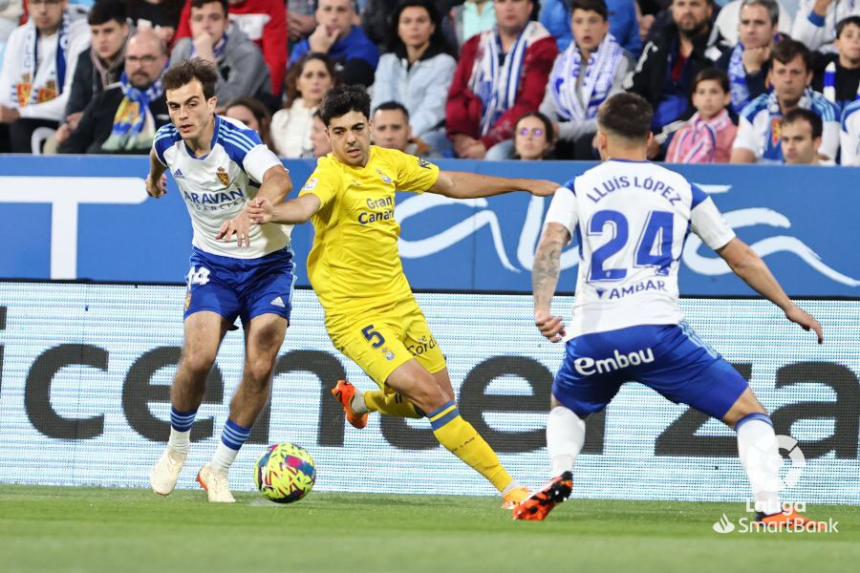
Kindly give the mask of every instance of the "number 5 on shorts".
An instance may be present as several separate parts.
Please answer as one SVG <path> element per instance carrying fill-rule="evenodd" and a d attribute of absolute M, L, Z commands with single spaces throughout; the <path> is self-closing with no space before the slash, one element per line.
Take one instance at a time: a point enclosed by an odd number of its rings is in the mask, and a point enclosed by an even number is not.
<path fill-rule="evenodd" d="M 385 340 L 383 336 L 377 331 L 373 330 L 373 325 L 371 324 L 366 327 L 361 331 L 367 341 L 371 342 L 372 348 L 378 348 L 384 344 Z"/>

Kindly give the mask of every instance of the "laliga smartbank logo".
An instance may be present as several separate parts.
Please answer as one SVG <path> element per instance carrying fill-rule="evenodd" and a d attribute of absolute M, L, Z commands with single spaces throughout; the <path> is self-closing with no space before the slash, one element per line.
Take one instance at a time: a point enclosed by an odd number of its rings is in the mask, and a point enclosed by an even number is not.
<path fill-rule="evenodd" d="M 735 523 L 724 513 L 712 527 L 715 532 L 725 534 L 734 532 L 743 533 L 838 533 L 838 522 L 829 517 L 827 521 L 810 521 L 805 519 L 803 515 L 806 511 L 806 503 L 802 501 L 794 502 L 785 502 L 778 506 L 758 501 L 747 499 L 745 509 L 747 516 L 740 517 Z M 765 436 L 746 451 L 749 480 L 763 491 L 780 492 L 791 488 L 797 484 L 806 465 L 806 458 L 793 437 L 779 434 L 776 438 L 778 449 L 786 452 L 791 464 L 784 478 L 779 474 L 785 462 L 781 455 L 772 456 L 772 440 Z M 778 518 L 760 522 L 756 517 L 760 514 L 770 515 L 777 514 Z"/>

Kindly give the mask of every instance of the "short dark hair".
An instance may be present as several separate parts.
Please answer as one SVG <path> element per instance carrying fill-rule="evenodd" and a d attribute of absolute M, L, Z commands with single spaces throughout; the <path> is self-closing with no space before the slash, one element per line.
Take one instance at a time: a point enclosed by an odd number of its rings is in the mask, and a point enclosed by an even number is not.
<path fill-rule="evenodd" d="M 852 25 L 860 27 L 860 16 L 856 15 L 852 15 L 842 19 L 838 23 L 836 27 L 836 37 L 837 39 L 841 36 L 842 32 L 848 25 Z"/>
<path fill-rule="evenodd" d="M 811 70 L 811 53 L 808 47 L 804 43 L 785 37 L 774 45 L 771 52 L 771 65 L 777 61 L 783 64 L 788 64 L 798 56 L 802 58 L 807 72 Z"/>
<path fill-rule="evenodd" d="M 692 85 L 692 92 L 695 92 L 700 83 L 706 81 L 714 81 L 718 83 L 723 92 L 729 93 L 730 89 L 730 81 L 728 75 L 722 69 L 715 67 L 702 69 L 696 76 Z"/>
<path fill-rule="evenodd" d="M 401 111 L 406 119 L 407 123 L 408 123 L 410 116 L 408 110 L 404 105 L 399 102 L 395 101 L 388 101 L 381 104 L 374 109 L 373 112 L 374 116 L 378 111 Z"/>
<path fill-rule="evenodd" d="M 597 120 L 599 126 L 602 130 L 631 141 L 645 140 L 650 132 L 653 116 L 653 109 L 650 103 L 642 97 L 633 93 L 619 93 L 607 99 L 598 109 Z"/>
<path fill-rule="evenodd" d="M 363 86 L 355 85 L 340 85 L 328 91 L 324 97 L 319 107 L 321 118 L 326 126 L 328 127 L 332 119 L 340 117 L 354 111 L 364 114 L 366 118 L 370 119 L 370 97 Z"/>
<path fill-rule="evenodd" d="M 570 5 L 570 13 L 572 17 L 575 10 L 590 11 L 596 12 L 598 14 L 602 17 L 604 21 L 608 21 L 608 9 L 604 0 L 571 0 Z"/>
<path fill-rule="evenodd" d="M 196 80 L 201 83 L 203 89 L 204 97 L 208 100 L 215 96 L 215 88 L 218 78 L 214 65 L 203 59 L 196 57 L 176 64 L 170 67 L 165 73 L 162 78 L 162 83 L 165 91 L 178 89 Z"/>
<path fill-rule="evenodd" d="M 128 11 L 125 2 L 116 1 L 100 0 L 93 5 L 88 13 L 87 20 L 88 24 L 92 26 L 105 24 L 111 21 L 115 21 L 122 25 L 128 23 Z"/>
<path fill-rule="evenodd" d="M 800 121 L 806 121 L 810 125 L 812 133 L 812 140 L 822 137 L 823 131 L 823 123 L 819 115 L 808 109 L 800 108 L 796 108 L 786 113 L 782 121 L 782 126 Z"/>
<path fill-rule="evenodd" d="M 190 16 L 190 8 L 200 8 L 207 4 L 212 3 L 218 3 L 222 5 L 224 14 L 226 17 L 229 13 L 229 7 L 228 0 L 191 0 L 190 4 L 189 13 Z"/>
<path fill-rule="evenodd" d="M 350 4 L 355 12 L 358 13 L 359 9 L 357 4 L 357 0 L 350 0 Z M 313 11 L 315 12 L 318 10 L 319 6 L 319 0 L 314 0 L 313 3 Z"/>
<path fill-rule="evenodd" d="M 551 145 L 554 144 L 555 134 L 552 122 L 547 116 L 539 111 L 530 111 L 520 116 L 515 125 L 515 131 L 519 124 L 522 120 L 531 117 L 535 117 L 543 123 L 544 127 L 544 133 L 546 137 L 546 142 Z"/>
<path fill-rule="evenodd" d="M 779 21 L 780 9 L 779 4 L 774 0 L 743 0 L 740 10 L 748 6 L 760 6 L 766 9 L 770 18 L 772 27 L 773 26 L 777 25 Z"/>

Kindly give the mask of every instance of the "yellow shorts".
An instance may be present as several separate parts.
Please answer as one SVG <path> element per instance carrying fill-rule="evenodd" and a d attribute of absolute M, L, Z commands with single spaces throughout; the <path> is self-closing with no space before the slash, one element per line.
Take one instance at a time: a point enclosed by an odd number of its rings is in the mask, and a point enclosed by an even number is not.
<path fill-rule="evenodd" d="M 334 347 L 357 364 L 385 391 L 392 391 L 385 386 L 385 382 L 394 370 L 414 357 L 429 373 L 437 373 L 446 367 L 445 359 L 431 331 L 423 313 L 414 299 L 409 298 L 379 309 L 375 309 L 358 314 L 331 316 L 326 316 L 326 328 Z"/>

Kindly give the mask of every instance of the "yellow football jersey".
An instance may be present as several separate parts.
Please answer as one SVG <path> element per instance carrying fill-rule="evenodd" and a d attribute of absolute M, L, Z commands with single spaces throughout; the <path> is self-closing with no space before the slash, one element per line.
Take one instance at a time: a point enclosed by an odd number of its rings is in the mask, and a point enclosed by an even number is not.
<path fill-rule="evenodd" d="M 327 315 L 351 313 L 383 305 L 411 296 L 411 290 L 402 268 L 398 247 L 400 227 L 395 218 L 395 190 L 421 193 L 431 188 L 439 177 L 439 167 L 396 150 L 371 146 L 368 161 L 364 168 L 349 166 L 340 162 L 331 154 L 320 158 L 316 168 L 300 192 L 300 196 L 311 193 L 319 198 L 322 206 L 312 218 L 315 234 L 313 245 L 307 261 L 309 279 Z"/>

